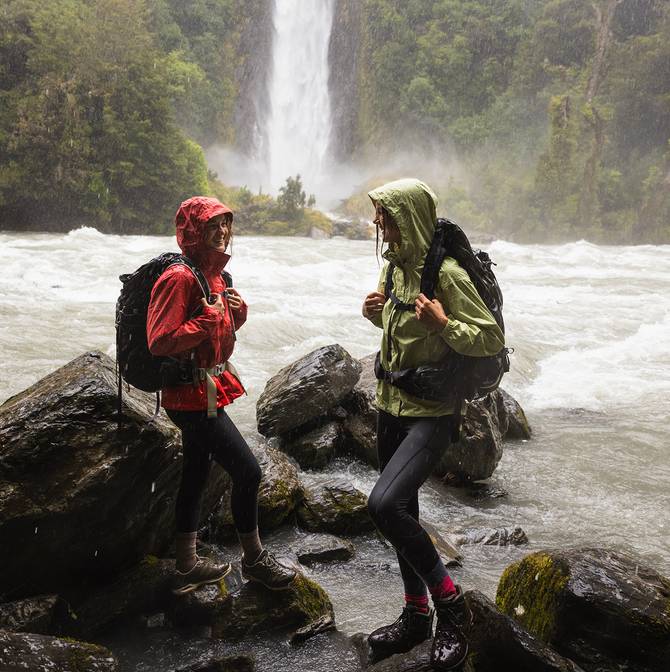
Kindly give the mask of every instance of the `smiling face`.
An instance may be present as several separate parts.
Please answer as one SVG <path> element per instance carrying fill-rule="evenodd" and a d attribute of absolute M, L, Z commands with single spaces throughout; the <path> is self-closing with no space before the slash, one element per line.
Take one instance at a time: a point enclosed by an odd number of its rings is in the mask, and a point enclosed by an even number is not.
<path fill-rule="evenodd" d="M 399 244 L 401 240 L 401 236 L 399 228 L 390 215 L 379 202 L 375 202 L 375 217 L 373 222 L 380 230 L 382 234 L 382 240 L 389 244 L 394 243 Z"/>
<path fill-rule="evenodd" d="M 225 252 L 232 236 L 232 231 L 233 219 L 231 213 L 225 213 L 213 217 L 206 222 L 205 227 L 205 235 L 204 240 L 207 247 L 214 249 L 220 252 Z"/>

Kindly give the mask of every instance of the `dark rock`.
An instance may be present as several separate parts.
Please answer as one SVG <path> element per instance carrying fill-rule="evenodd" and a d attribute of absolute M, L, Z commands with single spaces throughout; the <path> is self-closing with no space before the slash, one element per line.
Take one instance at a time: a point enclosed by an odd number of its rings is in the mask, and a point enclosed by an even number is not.
<path fill-rule="evenodd" d="M 332 605 L 326 592 L 315 582 L 299 573 L 287 590 L 271 591 L 257 584 L 231 585 L 228 578 L 216 586 L 207 586 L 192 592 L 175 602 L 171 617 L 174 623 L 180 625 L 206 625 L 211 627 L 213 636 L 225 639 L 240 639 L 250 634 L 271 629 L 287 629 L 307 626 L 325 616 L 334 617 Z"/>
<path fill-rule="evenodd" d="M 501 613 L 489 599 L 478 591 L 469 591 L 464 595 L 473 615 L 473 623 L 467 634 L 471 652 L 468 662 L 470 669 L 477 672 L 499 672 L 503 670 L 513 670 L 517 672 L 577 672 L 582 670 L 570 660 L 562 657 L 523 628 L 511 618 Z"/>
<path fill-rule="evenodd" d="M 326 466 L 337 453 L 343 441 L 343 431 L 340 422 L 331 421 L 295 438 L 280 438 L 278 446 L 280 450 L 296 460 L 303 469 L 321 469 Z"/>
<path fill-rule="evenodd" d="M 292 514 L 303 497 L 303 491 L 295 465 L 280 451 L 267 445 L 260 445 L 251 448 L 262 470 L 262 478 L 258 495 L 259 528 L 264 531 L 276 529 Z M 225 542 L 236 538 L 230 503 L 231 479 L 226 476 L 226 490 L 218 506 L 209 520 L 209 540 L 215 542 L 220 541 Z"/>
<path fill-rule="evenodd" d="M 136 615 L 151 613 L 164 609 L 171 603 L 173 598 L 170 589 L 170 583 L 174 570 L 174 561 L 161 559 L 148 555 L 142 562 L 118 576 L 112 581 L 83 592 L 78 599 L 73 598 L 73 606 L 77 619 L 70 631 L 77 636 L 88 638 L 102 631 L 118 620 L 124 620 Z"/>
<path fill-rule="evenodd" d="M 499 426 L 498 408 L 495 397 L 490 396 L 468 403 L 463 417 L 461 439 L 446 450 L 435 471 L 438 476 L 454 474 L 462 480 L 471 481 L 484 480 L 492 475 L 503 454 L 503 444 Z"/>
<path fill-rule="evenodd" d="M 452 536 L 457 545 L 479 544 L 484 545 L 507 546 L 512 545 L 516 546 L 528 543 L 528 539 L 523 529 L 519 527 L 511 528 L 477 528 L 465 530 Z"/>
<path fill-rule="evenodd" d="M 573 660 L 589 671 L 623 669 L 633 672 L 666 671 L 670 655 L 670 579 L 622 554 L 602 549 L 577 549 L 567 551 L 549 551 L 535 553 L 508 567 L 500 579 L 496 599 L 499 608 L 561 654 Z"/>
<path fill-rule="evenodd" d="M 511 395 L 501 388 L 497 392 L 501 430 L 504 440 L 511 439 L 527 440 L 531 438 L 531 428 L 526 417 L 525 413 L 520 405 Z M 503 430 L 504 422 L 507 428 Z"/>
<path fill-rule="evenodd" d="M 240 655 L 228 656 L 211 660 L 205 663 L 197 663 L 185 668 L 181 668 L 176 672 L 254 672 L 255 668 L 255 660 L 253 655 Z"/>
<path fill-rule="evenodd" d="M 35 634 L 54 635 L 62 635 L 72 623 L 73 616 L 68 604 L 57 595 L 42 595 L 0 605 L 0 629 L 18 632 L 30 632 Z"/>
<path fill-rule="evenodd" d="M 13 633 L 0 630 L 0 670 L 7 672 L 45 671 L 54 672 L 115 672 L 118 668 L 117 661 L 110 651 L 103 647 L 93 644 L 30 633 Z"/>
<path fill-rule="evenodd" d="M 315 621 L 295 631 L 289 641 L 291 645 L 296 645 L 302 643 L 315 636 L 322 633 L 335 630 L 336 628 L 335 622 L 332 615 L 324 615 Z"/>
<path fill-rule="evenodd" d="M 340 402 L 353 388 L 360 374 L 360 364 L 355 360 L 339 345 L 331 345 L 320 348 L 282 369 L 269 380 L 257 403 L 257 415 L 258 431 L 263 435 L 272 436 L 286 433 L 326 413 Z"/>
<path fill-rule="evenodd" d="M 379 467 L 376 443 L 376 429 L 378 412 L 375 406 L 375 399 L 377 380 L 374 374 L 374 363 L 376 355 L 374 353 L 359 360 L 361 367 L 361 374 L 352 392 L 343 401 L 343 406 L 348 412 L 344 423 L 345 437 L 344 450 L 376 468 Z"/>
<path fill-rule="evenodd" d="M 504 487 L 495 484 L 485 483 L 467 483 L 467 495 L 473 499 L 480 502 L 504 498 L 508 497 L 509 493 Z"/>
<path fill-rule="evenodd" d="M 345 561 L 350 559 L 355 555 L 354 545 L 350 542 L 328 534 L 310 534 L 300 541 L 295 550 L 298 560 L 305 565 L 310 565 L 318 562 L 325 563 L 323 562 Z"/>
<path fill-rule="evenodd" d="M 86 578 L 104 576 L 137 562 L 147 554 L 160 554 L 174 535 L 174 500 L 179 484 L 181 463 L 178 431 L 163 414 L 152 420 L 156 400 L 152 395 L 134 390 L 124 390 L 124 422 L 117 424 L 117 391 L 113 361 L 103 353 L 86 353 L 5 402 L 0 408 L 0 548 L 13 550 L 4 560 L 0 578 L 0 593 L 12 598 L 44 592 L 61 592 L 62 585 L 79 584 Z M 207 502 L 218 500 L 220 481 L 211 477 Z"/>
<path fill-rule="evenodd" d="M 304 500 L 297 509 L 298 522 L 304 528 L 313 532 L 324 532 L 335 534 L 353 535 L 373 530 L 374 524 L 368 513 L 366 496 L 350 484 L 340 479 L 332 478 L 306 487 Z"/>

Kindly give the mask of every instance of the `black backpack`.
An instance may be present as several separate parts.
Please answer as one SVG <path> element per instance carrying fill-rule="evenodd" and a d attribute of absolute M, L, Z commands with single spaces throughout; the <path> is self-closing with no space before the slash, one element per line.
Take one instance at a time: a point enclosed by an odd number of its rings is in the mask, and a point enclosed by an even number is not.
<path fill-rule="evenodd" d="M 375 366 L 376 378 L 384 380 L 417 397 L 430 400 L 445 401 L 452 400 L 460 404 L 464 401 L 480 398 L 497 389 L 505 372 L 509 371 L 509 355 L 512 350 L 503 347 L 496 355 L 485 357 L 473 357 L 461 355 L 451 350 L 439 366 L 424 366 L 392 372 L 383 369 L 378 354 Z M 435 288 L 443 260 L 447 256 L 453 257 L 467 273 L 483 301 L 504 333 L 504 323 L 502 314 L 503 302 L 502 294 L 492 269 L 493 263 L 487 253 L 482 251 L 474 252 L 466 235 L 459 226 L 449 220 L 439 218 L 437 222 L 433 239 L 425 260 L 421 278 L 421 292 L 429 299 L 435 298 Z M 385 284 L 385 294 L 398 310 L 415 311 L 415 305 L 401 302 L 393 292 L 393 264 L 389 264 Z"/>
<path fill-rule="evenodd" d="M 157 413 L 159 408 L 159 389 L 167 386 L 194 383 L 196 362 L 189 360 L 151 355 L 148 346 L 146 328 L 147 314 L 152 290 L 155 283 L 165 270 L 172 265 L 181 264 L 189 268 L 197 281 L 205 298 L 210 302 L 210 290 L 207 280 L 191 259 L 179 253 L 170 252 L 162 254 L 146 263 L 130 274 L 123 274 L 119 278 L 123 284 L 116 306 L 116 347 L 117 357 L 119 418 L 121 414 L 122 379 L 134 387 L 144 391 L 157 393 L 156 405 Z M 232 277 L 225 270 L 222 274 L 227 287 L 232 287 Z M 201 312 L 199 308 L 194 312 L 194 316 Z"/>

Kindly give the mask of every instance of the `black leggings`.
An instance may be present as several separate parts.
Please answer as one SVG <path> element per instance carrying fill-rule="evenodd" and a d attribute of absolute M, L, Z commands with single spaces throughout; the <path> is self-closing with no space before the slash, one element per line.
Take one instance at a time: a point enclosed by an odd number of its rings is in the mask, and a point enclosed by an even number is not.
<path fill-rule="evenodd" d="M 178 533 L 190 533 L 198 529 L 202 499 L 210 469 L 212 457 L 227 471 L 232 480 L 231 506 L 233 519 L 237 532 L 244 533 L 253 532 L 257 526 L 257 495 L 262 474 L 259 464 L 244 439 L 223 408 L 219 408 L 216 418 L 208 419 L 205 411 L 188 411 L 166 410 L 167 414 L 182 432 L 183 456 L 182 479 L 176 502 L 176 524 Z"/>
<path fill-rule="evenodd" d="M 451 440 L 455 419 L 453 415 L 423 418 L 411 417 L 397 417 L 379 410 L 377 426 L 377 446 L 381 474 L 370 495 L 368 502 L 369 511 L 378 529 L 395 546 L 406 593 L 414 595 L 424 594 L 432 573 L 441 560 L 428 534 L 418 522 L 419 514 L 418 490 L 432 472 Z"/>

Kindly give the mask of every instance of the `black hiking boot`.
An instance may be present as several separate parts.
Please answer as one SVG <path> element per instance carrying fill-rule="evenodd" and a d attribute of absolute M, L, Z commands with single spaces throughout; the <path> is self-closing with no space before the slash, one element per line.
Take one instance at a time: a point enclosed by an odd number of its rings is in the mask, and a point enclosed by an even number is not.
<path fill-rule="evenodd" d="M 472 622 L 472 614 L 465 602 L 460 586 L 456 586 L 457 593 L 446 598 L 434 600 L 435 609 L 437 616 L 437 623 L 431 653 L 431 666 L 436 670 L 442 671 L 454 669 L 464 662 L 468 653 L 468 645 L 464 630 L 468 629 Z"/>
<path fill-rule="evenodd" d="M 243 555 L 241 564 L 242 568 L 242 575 L 246 580 L 259 583 L 271 590 L 282 590 L 288 588 L 295 578 L 296 571 L 278 562 L 274 556 L 265 549 L 264 549 L 254 563 L 248 563 Z"/>
<path fill-rule="evenodd" d="M 195 565 L 187 572 L 181 572 L 176 569 L 172 580 L 172 592 L 176 595 L 184 595 L 204 585 L 218 582 L 230 573 L 231 569 L 230 563 L 217 564 L 208 559 L 198 557 Z"/>
<path fill-rule="evenodd" d="M 433 613 L 432 609 L 427 613 L 422 613 L 413 605 L 408 604 L 404 608 L 399 618 L 393 623 L 374 630 L 368 637 L 368 642 L 372 652 L 372 663 L 395 654 L 407 652 L 422 642 L 431 637 L 432 633 Z"/>

